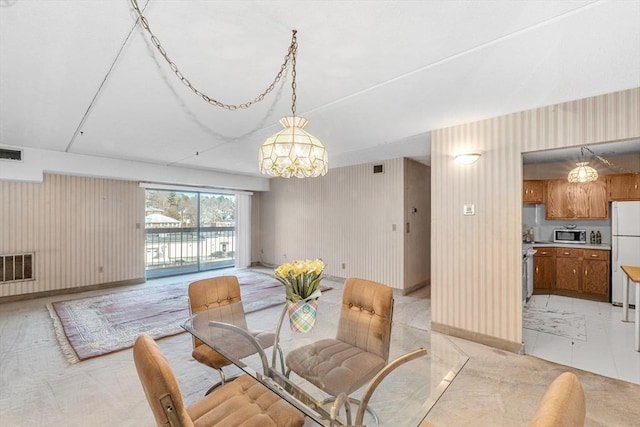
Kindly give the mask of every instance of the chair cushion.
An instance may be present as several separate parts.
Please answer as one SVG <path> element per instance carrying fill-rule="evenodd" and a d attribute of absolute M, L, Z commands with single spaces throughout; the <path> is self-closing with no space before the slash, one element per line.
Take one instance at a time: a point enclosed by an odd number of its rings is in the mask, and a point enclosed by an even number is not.
<path fill-rule="evenodd" d="M 193 349 L 192 353 L 192 357 L 197 361 L 201 363 L 211 367 L 215 369 L 219 369 L 230 364 L 228 360 L 217 352 L 205 344 L 201 344 Z"/>
<path fill-rule="evenodd" d="M 349 394 L 359 388 L 372 378 L 377 372 L 385 366 L 386 361 L 381 357 L 336 339 L 324 339 L 296 349 L 287 354 L 286 363 L 291 370 L 331 395 L 336 396 L 342 392 Z"/>
<path fill-rule="evenodd" d="M 248 375 L 243 374 L 234 381 L 217 388 L 208 395 L 188 407 L 187 411 L 192 420 L 195 427 L 224 426 L 263 427 L 300 427 L 305 423 L 303 414 L 264 386 Z"/>

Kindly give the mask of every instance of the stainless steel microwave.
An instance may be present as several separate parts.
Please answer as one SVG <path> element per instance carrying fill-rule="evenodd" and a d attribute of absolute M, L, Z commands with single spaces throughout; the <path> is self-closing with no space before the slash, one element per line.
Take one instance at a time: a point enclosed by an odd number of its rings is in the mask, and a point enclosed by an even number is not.
<path fill-rule="evenodd" d="M 555 229 L 553 234 L 554 238 L 554 242 L 560 243 L 564 243 L 587 244 L 587 234 L 586 230 L 576 229 Z"/>

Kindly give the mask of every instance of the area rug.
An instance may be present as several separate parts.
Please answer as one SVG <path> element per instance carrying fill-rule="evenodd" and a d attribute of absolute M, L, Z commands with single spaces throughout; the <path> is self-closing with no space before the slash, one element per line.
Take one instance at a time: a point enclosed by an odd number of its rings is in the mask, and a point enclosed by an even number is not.
<path fill-rule="evenodd" d="M 551 334 L 577 340 L 586 341 L 586 325 L 585 316 L 572 312 L 536 307 L 527 307 L 523 308 L 523 328 Z"/>
<path fill-rule="evenodd" d="M 137 336 L 144 332 L 157 339 L 185 332 L 181 326 L 189 316 L 187 290 L 189 281 L 177 281 L 173 283 L 156 286 L 144 284 L 138 289 L 72 300 L 55 302 L 47 306 L 53 320 L 57 337 L 66 358 L 72 363 L 132 347 Z M 232 274 L 237 276 L 240 283 L 244 310 L 248 313 L 284 303 L 285 293 L 282 285 L 270 274 L 253 271 L 242 271 L 234 270 Z M 329 287 L 322 287 L 322 291 L 328 291 Z"/>

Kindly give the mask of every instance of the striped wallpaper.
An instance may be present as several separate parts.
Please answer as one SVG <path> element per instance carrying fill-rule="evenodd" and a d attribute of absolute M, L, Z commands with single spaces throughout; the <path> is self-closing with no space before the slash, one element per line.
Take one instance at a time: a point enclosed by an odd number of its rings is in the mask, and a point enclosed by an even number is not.
<path fill-rule="evenodd" d="M 438 330 L 515 351 L 519 349 L 522 339 L 521 246 L 522 210 L 521 195 L 522 167 L 521 152 L 580 145 L 640 137 L 640 87 L 624 91 L 532 110 L 434 131 L 431 136 L 432 198 L 431 202 L 432 228 L 431 233 L 432 329 Z M 463 152 L 481 152 L 483 156 L 473 165 L 460 165 L 454 162 L 453 156 Z M 472 216 L 463 216 L 464 204 L 474 204 L 476 213 Z"/>
<path fill-rule="evenodd" d="M 145 280 L 144 225 L 144 189 L 140 188 L 137 182 L 46 174 L 42 183 L 31 183 L 0 180 L 0 254 L 35 252 L 35 280 L 0 284 L 0 297 L 67 289 L 90 285 Z"/>
<path fill-rule="evenodd" d="M 269 265 L 302 258 L 322 258 L 326 265 L 325 274 L 340 277 L 359 277 L 384 283 L 395 288 L 403 288 L 403 158 L 384 161 L 384 173 L 373 174 L 372 163 L 332 169 L 323 177 L 312 179 L 271 179 L 269 192 L 262 193 L 260 199 L 260 247 L 254 249 L 263 251 L 262 260 Z"/>

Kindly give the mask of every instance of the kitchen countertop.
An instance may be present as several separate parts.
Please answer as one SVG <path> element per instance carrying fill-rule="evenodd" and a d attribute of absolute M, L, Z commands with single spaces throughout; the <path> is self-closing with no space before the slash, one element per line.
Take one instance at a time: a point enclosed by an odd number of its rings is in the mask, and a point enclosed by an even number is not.
<path fill-rule="evenodd" d="M 567 248 L 584 249 L 607 250 L 611 250 L 611 244 L 569 244 L 565 243 L 545 242 L 534 242 L 530 244 L 532 244 L 534 248 L 537 247 L 558 247 Z"/>

